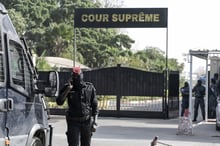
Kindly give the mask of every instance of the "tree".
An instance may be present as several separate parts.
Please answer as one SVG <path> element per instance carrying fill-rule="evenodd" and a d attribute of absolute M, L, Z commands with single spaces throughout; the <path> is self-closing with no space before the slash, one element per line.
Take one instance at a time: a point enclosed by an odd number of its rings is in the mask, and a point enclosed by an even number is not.
<path fill-rule="evenodd" d="M 36 66 L 39 72 L 40 71 L 47 71 L 51 70 L 51 67 L 47 62 L 45 58 L 45 53 L 44 51 L 40 57 L 37 57 L 36 62 Z"/>
<path fill-rule="evenodd" d="M 73 59 L 74 54 L 74 34 L 76 37 L 76 43 L 77 49 L 76 60 L 84 64 L 93 68 L 98 68 L 120 64 L 124 64 L 133 67 L 150 71 L 160 72 L 164 70 L 166 66 L 165 61 L 164 52 L 155 47 L 146 47 L 143 51 L 131 52 L 131 47 L 134 42 L 128 35 L 122 34 L 116 29 L 96 28 L 77 28 L 75 35 L 73 30 L 75 7 L 86 8 L 109 7 L 119 7 L 123 4 L 122 0 L 116 1 L 118 0 L 109 1 L 111 0 L 61 0 L 46 0 L 48 1 L 40 0 L 2 0 L 2 3 L 8 8 L 9 14 L 19 34 L 20 35 L 24 35 L 27 40 L 29 46 L 36 52 L 37 56 L 41 56 L 43 54 L 47 56 L 66 57 L 65 58 Z M 183 64 L 178 64 L 177 60 L 173 59 L 168 59 L 168 68 L 171 70 L 183 70 Z"/>
<path fill-rule="evenodd" d="M 168 69 L 170 70 L 177 71 L 178 69 L 178 71 L 182 72 L 184 68 L 184 63 L 179 64 L 177 60 L 177 59 L 170 58 L 169 60 L 168 58 Z"/>
<path fill-rule="evenodd" d="M 23 36 L 24 32 L 25 33 L 27 25 L 26 20 L 23 18 L 21 13 L 16 11 L 15 9 L 9 9 L 8 12 L 10 16 L 12 23 L 13 21 L 13 25 L 14 25 L 19 36 Z"/>
<path fill-rule="evenodd" d="M 100 4 L 101 2 L 102 7 L 107 8 L 115 8 L 122 7 L 123 3 L 123 1 L 121 0 L 99 0 Z"/>
<path fill-rule="evenodd" d="M 153 47 L 146 47 L 145 50 L 138 51 L 135 53 L 134 54 L 135 57 L 140 60 L 141 64 L 141 68 L 143 68 L 148 71 L 161 72 L 163 72 L 166 68 L 166 62 L 165 53 L 161 50 L 159 48 Z M 169 59 L 168 60 L 168 68 L 169 70 L 178 71 L 182 72 L 184 65 L 182 64 L 179 65 L 176 59 L 171 59 L 173 58 Z"/>
<path fill-rule="evenodd" d="M 87 28 L 79 28 L 81 29 L 77 29 L 77 38 L 82 38 L 77 40 L 77 50 L 81 53 L 85 60 L 84 59 L 84 63 L 91 67 L 95 68 L 106 67 L 104 66 L 109 66 L 109 64 L 113 64 L 117 63 L 112 61 L 116 61 L 115 58 L 116 56 L 123 55 L 125 56 L 128 53 L 124 53 L 131 48 L 131 43 L 135 42 L 133 40 L 127 36 L 122 34 L 117 34 L 117 31 L 113 29 L 95 28 L 85 29 Z M 109 58 L 113 59 L 112 60 L 110 63 Z"/>

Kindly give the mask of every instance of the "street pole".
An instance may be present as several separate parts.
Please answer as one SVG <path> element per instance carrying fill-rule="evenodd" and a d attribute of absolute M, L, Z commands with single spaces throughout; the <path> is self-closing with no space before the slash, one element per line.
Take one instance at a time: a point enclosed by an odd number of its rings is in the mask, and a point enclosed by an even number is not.
<path fill-rule="evenodd" d="M 209 55 L 208 53 L 206 60 L 206 88 L 205 101 L 206 101 L 205 104 L 205 119 L 206 123 L 208 120 L 208 61 Z"/>
<path fill-rule="evenodd" d="M 190 80 L 189 93 L 189 108 L 190 116 L 189 114 L 190 119 L 194 118 L 192 116 L 192 56 L 191 52 L 189 53 L 190 57 L 190 63 L 189 61 L 190 65 L 190 71 L 189 76 L 190 74 Z"/>
<path fill-rule="evenodd" d="M 76 45 L 76 28 L 74 26 L 74 45 L 73 58 L 73 67 L 75 67 L 76 63 L 76 48 L 77 50 Z"/>
<path fill-rule="evenodd" d="M 166 113 L 166 118 L 169 118 L 169 110 L 168 112 L 169 108 L 169 104 L 168 106 L 169 102 L 169 101 L 168 97 L 169 99 L 168 92 L 168 26 L 167 24 L 166 33 L 166 74 L 165 79 L 166 77 L 165 82 L 166 82 L 165 85 L 166 83 L 165 91 L 166 89 L 165 94 L 165 99 Z"/>

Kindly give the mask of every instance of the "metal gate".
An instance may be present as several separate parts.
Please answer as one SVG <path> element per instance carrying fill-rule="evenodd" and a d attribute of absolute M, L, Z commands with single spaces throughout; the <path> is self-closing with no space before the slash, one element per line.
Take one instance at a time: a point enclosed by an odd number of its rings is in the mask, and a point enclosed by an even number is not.
<path fill-rule="evenodd" d="M 163 73 L 148 72 L 131 68 L 123 67 L 119 65 L 117 67 L 113 67 L 98 69 L 93 70 L 84 72 L 84 80 L 93 83 L 96 88 L 99 104 L 100 116 L 126 117 L 132 117 L 155 118 L 164 118 L 177 117 L 179 109 L 179 72 L 170 72 L 169 74 L 168 97 L 166 94 L 166 89 L 164 85 L 165 81 L 165 74 Z M 58 72 L 61 80 L 60 87 L 62 87 L 65 83 L 71 76 L 71 72 Z"/>
<path fill-rule="evenodd" d="M 119 65 L 116 67 L 105 68 L 84 72 L 85 80 L 93 83 L 97 90 L 97 95 L 99 95 L 99 101 L 100 115 L 105 116 L 128 117 L 134 117 L 157 118 L 164 118 L 177 117 L 179 109 L 179 72 L 170 72 L 168 78 L 169 78 L 168 95 L 167 97 L 166 92 L 166 86 L 164 86 L 166 74 L 162 73 L 148 72 L 131 68 L 123 67 Z"/>
<path fill-rule="evenodd" d="M 163 83 L 164 81 L 164 77 L 163 73 L 157 73 L 147 72 L 135 69 L 130 68 L 122 67 L 118 65 L 117 67 L 113 67 L 94 70 L 85 72 L 85 80 L 92 82 L 95 86 L 97 90 L 97 95 L 99 95 L 99 101 L 100 115 L 105 116 L 113 116 L 124 117 L 122 116 L 131 117 L 140 117 L 159 118 L 163 118 L 164 116 L 162 104 L 164 96 L 164 87 Z"/>
<path fill-rule="evenodd" d="M 168 83 L 168 110 L 167 117 L 171 118 L 173 117 L 177 117 L 179 114 L 179 72 L 175 71 L 171 72 L 169 72 Z"/>

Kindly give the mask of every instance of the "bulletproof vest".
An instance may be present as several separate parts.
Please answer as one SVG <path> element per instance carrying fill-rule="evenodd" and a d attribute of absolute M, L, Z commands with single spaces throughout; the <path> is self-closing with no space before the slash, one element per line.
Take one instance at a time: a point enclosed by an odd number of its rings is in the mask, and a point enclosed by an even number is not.
<path fill-rule="evenodd" d="M 71 91 L 69 96 L 68 98 L 68 102 L 69 108 L 68 113 L 73 117 L 79 117 L 86 116 L 91 114 L 91 98 L 93 91 L 94 90 L 93 85 L 86 83 L 82 86 L 81 90 L 75 90 Z"/>
<path fill-rule="evenodd" d="M 195 90 L 195 97 L 202 98 L 204 97 L 205 93 L 205 87 L 201 85 L 202 86 L 197 86 Z"/>

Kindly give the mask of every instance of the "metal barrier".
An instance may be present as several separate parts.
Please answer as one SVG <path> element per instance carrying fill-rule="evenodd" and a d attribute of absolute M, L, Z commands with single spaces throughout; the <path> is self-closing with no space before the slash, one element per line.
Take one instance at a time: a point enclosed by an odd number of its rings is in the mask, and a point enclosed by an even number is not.
<path fill-rule="evenodd" d="M 164 73 L 148 72 L 131 68 L 123 67 L 119 65 L 117 67 L 103 68 L 84 72 L 84 80 L 93 83 L 96 88 L 97 95 L 99 100 L 100 116 L 132 117 L 157 118 L 163 118 L 178 117 L 179 105 L 179 72 L 169 72 L 169 78 L 168 95 L 166 95 L 164 83 L 165 83 L 165 77 Z M 62 87 L 71 76 L 71 72 L 58 72 L 61 80 L 60 87 Z M 43 76 L 44 72 L 39 74 Z"/>

